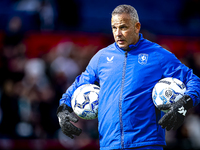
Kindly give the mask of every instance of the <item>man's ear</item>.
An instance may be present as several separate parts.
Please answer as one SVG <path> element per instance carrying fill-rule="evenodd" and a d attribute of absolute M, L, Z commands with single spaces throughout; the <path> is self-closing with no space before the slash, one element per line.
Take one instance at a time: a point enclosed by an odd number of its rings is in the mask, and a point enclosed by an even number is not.
<path fill-rule="evenodd" d="M 138 21 L 136 24 L 135 22 L 135 32 L 138 33 L 140 32 L 141 25 Z"/>

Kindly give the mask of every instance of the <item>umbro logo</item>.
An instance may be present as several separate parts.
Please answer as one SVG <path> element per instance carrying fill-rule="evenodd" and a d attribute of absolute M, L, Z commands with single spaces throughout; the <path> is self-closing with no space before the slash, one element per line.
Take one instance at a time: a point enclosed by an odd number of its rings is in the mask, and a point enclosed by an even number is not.
<path fill-rule="evenodd" d="M 110 57 L 112 58 L 107 57 L 107 63 L 113 63 L 114 56 Z"/>

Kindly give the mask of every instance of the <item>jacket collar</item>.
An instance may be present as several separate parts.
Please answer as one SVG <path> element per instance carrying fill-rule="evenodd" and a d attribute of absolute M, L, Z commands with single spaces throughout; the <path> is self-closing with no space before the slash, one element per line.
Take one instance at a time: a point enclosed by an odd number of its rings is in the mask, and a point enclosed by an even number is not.
<path fill-rule="evenodd" d="M 138 48 L 138 46 L 143 39 L 144 39 L 142 33 L 139 33 L 139 41 L 135 44 L 133 44 L 129 45 L 129 49 L 128 50 L 124 50 L 119 47 L 115 41 L 115 46 L 119 49 L 125 51 L 130 51 L 136 48 L 137 46 Z"/>

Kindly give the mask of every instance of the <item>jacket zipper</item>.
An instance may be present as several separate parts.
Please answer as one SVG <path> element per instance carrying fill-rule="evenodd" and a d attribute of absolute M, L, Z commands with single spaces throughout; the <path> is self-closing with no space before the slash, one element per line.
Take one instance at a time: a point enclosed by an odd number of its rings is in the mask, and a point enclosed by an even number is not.
<path fill-rule="evenodd" d="M 127 60 L 127 56 L 128 52 L 126 50 L 125 55 L 125 57 L 123 67 L 122 78 L 121 89 L 120 93 L 119 106 L 119 111 L 120 125 L 121 139 L 121 146 L 123 150 L 124 147 L 124 135 L 123 128 L 122 113 L 122 101 L 123 91 L 125 79 L 125 75 Z"/>

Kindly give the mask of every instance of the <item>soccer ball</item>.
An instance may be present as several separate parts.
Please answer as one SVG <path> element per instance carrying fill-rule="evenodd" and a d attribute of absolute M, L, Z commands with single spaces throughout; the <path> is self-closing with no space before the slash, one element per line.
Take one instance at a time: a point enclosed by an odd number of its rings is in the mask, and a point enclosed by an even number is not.
<path fill-rule="evenodd" d="M 184 83 L 178 79 L 170 77 L 168 77 L 160 80 L 154 87 L 152 92 L 152 96 L 153 102 L 156 107 L 160 105 L 163 105 L 173 103 L 177 101 L 183 96 L 185 91 L 186 91 L 186 87 Z M 164 112 L 166 112 L 165 110 Z"/>
<path fill-rule="evenodd" d="M 75 114 L 81 118 L 83 119 L 90 120 L 97 118 L 98 114 L 99 95 L 100 87 L 94 84 L 86 84 L 81 86 L 76 89 L 72 96 L 71 103 L 72 108 Z"/>

